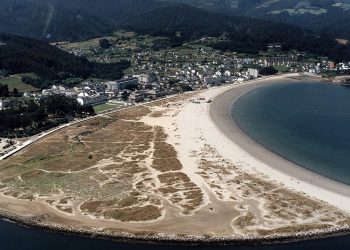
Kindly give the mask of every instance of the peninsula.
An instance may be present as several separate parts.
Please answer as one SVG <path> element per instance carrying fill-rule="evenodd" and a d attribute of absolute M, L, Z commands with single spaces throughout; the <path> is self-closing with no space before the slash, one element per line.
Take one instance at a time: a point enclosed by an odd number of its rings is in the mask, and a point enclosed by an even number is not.
<path fill-rule="evenodd" d="M 259 86 L 284 82 L 298 81 L 297 74 L 252 81 L 241 84 L 224 86 L 180 95 L 105 114 L 92 119 L 63 128 L 39 140 L 7 159 L 0 162 L 0 209 L 5 216 L 30 224 L 71 232 L 83 232 L 111 237 L 129 237 L 158 239 L 243 240 L 287 239 L 309 236 L 320 236 L 338 232 L 350 231 L 350 187 L 316 175 L 280 158 L 255 143 L 240 131 L 227 113 L 236 98 L 250 90 Z M 281 163 L 287 167 L 280 168 Z"/>

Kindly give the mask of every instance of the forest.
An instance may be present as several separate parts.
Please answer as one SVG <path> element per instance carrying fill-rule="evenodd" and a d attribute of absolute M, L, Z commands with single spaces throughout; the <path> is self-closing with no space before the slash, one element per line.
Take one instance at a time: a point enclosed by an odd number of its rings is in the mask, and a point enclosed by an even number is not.
<path fill-rule="evenodd" d="M 18 100 L 14 99 L 10 100 L 12 108 L 0 111 L 0 137 L 11 138 L 18 138 L 31 136 L 41 132 L 68 122 L 77 117 L 84 117 L 94 115 L 96 114 L 91 106 L 82 106 L 73 98 L 62 95 L 53 95 L 44 98 L 37 102 L 31 99 L 22 99 Z"/>

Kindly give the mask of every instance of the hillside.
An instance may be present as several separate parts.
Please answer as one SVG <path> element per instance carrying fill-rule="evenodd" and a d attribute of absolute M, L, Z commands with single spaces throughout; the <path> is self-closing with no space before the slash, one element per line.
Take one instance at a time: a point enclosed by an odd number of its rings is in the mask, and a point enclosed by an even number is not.
<path fill-rule="evenodd" d="M 217 0 L 164 0 L 170 2 L 177 2 L 189 4 L 197 7 L 215 12 L 231 15 L 238 15 L 264 19 L 296 25 L 308 28 L 318 32 L 324 32 L 333 34 L 340 38 L 350 39 L 350 29 L 348 28 L 350 24 L 350 0 L 307 0 L 303 1 L 293 0 Z"/>
<path fill-rule="evenodd" d="M 321 35 L 306 29 L 279 23 L 244 17 L 228 16 L 202 10 L 185 5 L 178 4 L 163 7 L 132 18 L 127 21 L 126 27 L 141 33 L 172 36 L 174 40 L 186 41 L 204 36 L 225 36 L 226 41 L 212 45 L 216 48 L 224 50 L 228 49 L 240 52 L 255 53 L 259 50 L 265 50 L 268 43 L 281 43 L 284 49 L 295 49 L 311 53 L 325 55 L 336 60 L 344 60 L 350 58 L 350 46 L 339 46 L 332 35 Z"/>
<path fill-rule="evenodd" d="M 40 88 L 55 83 L 55 81 L 61 81 L 67 78 L 79 78 L 96 77 L 109 79 L 112 78 L 120 78 L 122 75 L 122 71 L 129 66 L 129 62 L 124 62 L 109 64 L 105 64 L 90 62 L 86 59 L 81 57 L 77 57 L 41 41 L 29 38 L 12 35 L 0 34 L 0 64 L 0 69 L 4 69 L 10 74 L 14 74 L 32 72 L 36 74 L 39 78 L 32 82 L 33 85 Z"/>
<path fill-rule="evenodd" d="M 52 3 L 48 0 L 44 1 L 30 0 L 0 0 L 0 32 L 9 33 L 43 39 L 54 40 L 74 39 L 73 40 L 83 39 L 100 35 L 102 33 L 109 32 L 114 28 L 106 22 L 88 14 L 79 12 L 73 9 L 67 8 L 64 5 Z"/>
<path fill-rule="evenodd" d="M 72 0 L 0 0 L 0 32 L 27 36 L 42 39 L 46 39 L 49 41 L 72 40 L 83 40 L 89 38 L 95 37 L 112 32 L 124 21 L 134 15 L 138 15 L 153 9 L 167 4 L 168 3 L 151 0 Z"/>
<path fill-rule="evenodd" d="M 336 60 L 350 59 L 349 47 L 338 46 L 335 41 L 336 36 L 313 34 L 310 30 L 264 20 L 225 15 L 211 12 L 188 5 L 166 1 L 148 0 L 46 0 L 2 0 L 0 4 L 0 31 L 54 41 L 61 40 L 82 40 L 92 37 L 98 37 L 119 29 L 127 29 L 136 31 L 140 33 L 147 33 L 172 37 L 172 44 L 177 45 L 192 39 L 196 39 L 206 36 L 225 36 L 227 41 L 212 45 L 221 50 L 229 49 L 241 52 L 255 53 L 259 50 L 266 49 L 267 44 L 275 42 L 282 43 L 284 49 L 295 49 L 329 56 Z M 252 0 L 242 1 L 216 1 L 217 4 L 229 4 L 238 3 L 238 8 L 243 2 L 246 10 L 252 4 Z M 276 3 L 282 3 L 287 0 L 272 1 L 269 6 Z M 200 0 L 198 5 L 204 7 L 200 4 L 211 0 Z M 264 2 L 261 0 L 253 2 Z M 192 0 L 193 5 L 196 0 Z"/>

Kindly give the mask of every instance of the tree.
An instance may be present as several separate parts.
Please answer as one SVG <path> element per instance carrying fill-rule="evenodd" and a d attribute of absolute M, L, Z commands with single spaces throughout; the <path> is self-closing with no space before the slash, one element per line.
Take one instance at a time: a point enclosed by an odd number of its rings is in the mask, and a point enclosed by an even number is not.
<path fill-rule="evenodd" d="M 104 39 L 100 39 L 99 42 L 99 46 L 103 49 L 107 49 L 111 47 L 111 45 L 109 41 L 110 40 Z"/>
<path fill-rule="evenodd" d="M 259 70 L 259 73 L 262 75 L 273 75 L 277 73 L 279 73 L 277 72 L 279 71 L 272 66 L 268 66 L 270 67 L 265 67 Z"/>
<path fill-rule="evenodd" d="M 0 77 L 5 77 L 9 76 L 9 72 L 3 69 L 1 69 L 0 72 Z"/>
<path fill-rule="evenodd" d="M 82 112 L 86 115 L 87 115 L 91 116 L 96 114 L 94 108 L 90 105 L 86 105 L 88 106 L 83 106 L 82 108 Z"/>
<path fill-rule="evenodd" d="M 0 137 L 6 137 L 8 138 L 32 136 L 41 132 L 68 122 L 70 121 L 72 117 L 83 117 L 96 114 L 91 106 L 81 106 L 75 98 L 67 97 L 63 95 L 52 95 L 44 98 L 37 103 L 33 100 L 29 99 L 13 99 L 15 108 L 0 111 Z"/>
<path fill-rule="evenodd" d="M 47 113 L 56 115 L 61 116 L 71 116 L 75 117 L 76 115 L 81 113 L 82 110 L 80 105 L 75 98 L 64 96 L 66 95 L 53 95 L 40 100 L 40 105 Z"/>
<path fill-rule="evenodd" d="M 9 95 L 8 85 L 4 85 L 0 84 L 0 97 L 8 97 Z"/>
<path fill-rule="evenodd" d="M 36 79 L 30 76 L 24 75 L 26 76 L 24 76 L 21 78 L 22 82 L 23 82 L 29 85 L 33 85 L 36 81 Z"/>
<path fill-rule="evenodd" d="M 19 95 L 18 89 L 16 88 L 14 88 L 13 91 L 13 95 L 14 97 L 18 97 Z"/>
<path fill-rule="evenodd" d="M 121 96 L 123 101 L 127 101 L 128 99 L 130 94 L 126 91 L 124 91 Z"/>

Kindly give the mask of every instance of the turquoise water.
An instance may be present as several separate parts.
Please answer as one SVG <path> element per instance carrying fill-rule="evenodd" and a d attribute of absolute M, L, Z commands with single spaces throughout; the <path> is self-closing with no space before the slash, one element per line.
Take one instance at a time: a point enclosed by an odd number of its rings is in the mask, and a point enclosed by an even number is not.
<path fill-rule="evenodd" d="M 240 97 L 235 104 L 232 113 L 235 121 L 243 131 L 257 142 L 282 156 L 310 170 L 343 183 L 350 185 L 350 88 L 320 83 L 299 83 L 294 83 L 273 85 L 257 88 Z"/>

